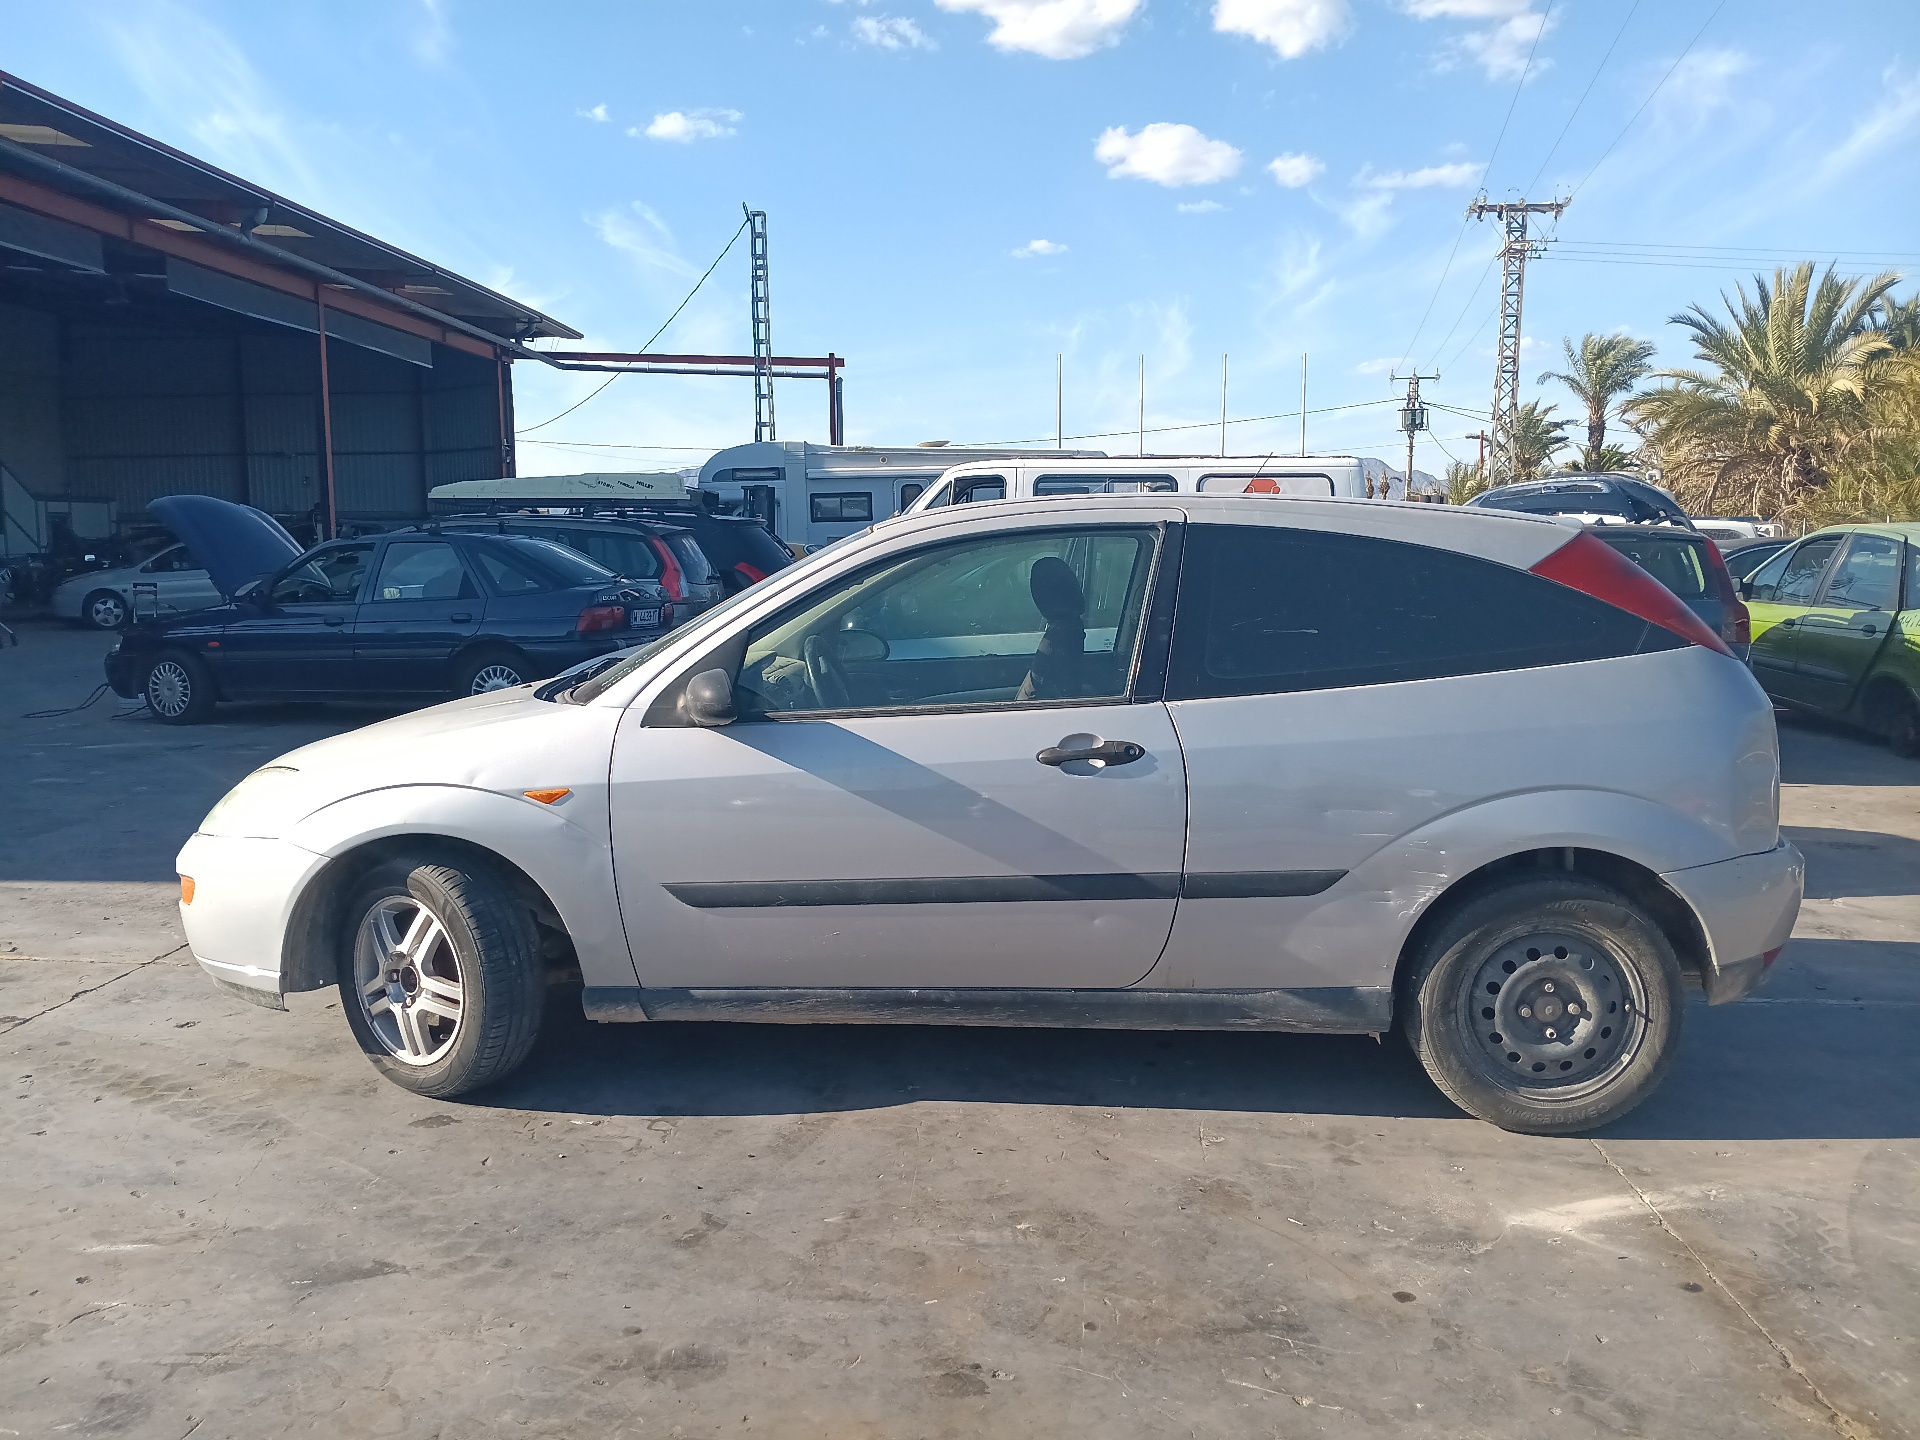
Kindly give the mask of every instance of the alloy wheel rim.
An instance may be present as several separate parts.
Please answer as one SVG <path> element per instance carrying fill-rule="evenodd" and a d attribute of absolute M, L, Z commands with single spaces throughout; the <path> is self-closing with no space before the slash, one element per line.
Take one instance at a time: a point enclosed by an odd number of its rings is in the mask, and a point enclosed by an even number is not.
<path fill-rule="evenodd" d="M 513 667 L 497 663 L 483 667 L 475 675 L 469 692 L 476 695 L 514 687 L 523 683 L 522 677 Z"/>
<path fill-rule="evenodd" d="M 464 1016 L 464 986 L 458 954 L 442 922 L 415 897 L 387 896 L 374 904 L 362 919 L 355 941 L 355 981 L 363 1017 L 385 1050 L 402 1063 L 425 1067 L 444 1057 L 459 1038 Z"/>
<path fill-rule="evenodd" d="M 1459 1022 L 1470 1030 L 1484 1069 L 1505 1087 L 1559 1101 L 1576 1099 L 1605 1086 L 1629 1066 L 1642 1049 L 1648 1030 L 1645 993 L 1638 973 L 1593 936 L 1568 929 L 1519 933 L 1497 944 L 1475 968 L 1471 984 L 1460 997 Z"/>
<path fill-rule="evenodd" d="M 89 616 L 98 627 L 108 629 L 117 628 L 125 620 L 125 605 L 116 597 L 104 597 L 94 602 Z"/>
<path fill-rule="evenodd" d="M 162 661 L 154 666 L 149 675 L 146 687 L 147 704 L 159 714 L 169 717 L 179 716 L 188 708 L 192 697 L 192 683 L 183 666 L 173 661 Z"/>

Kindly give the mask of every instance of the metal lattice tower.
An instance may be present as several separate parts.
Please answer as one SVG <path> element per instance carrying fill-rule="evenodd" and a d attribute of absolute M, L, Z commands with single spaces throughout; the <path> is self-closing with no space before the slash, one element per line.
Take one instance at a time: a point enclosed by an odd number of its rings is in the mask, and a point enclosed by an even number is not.
<path fill-rule="evenodd" d="M 749 223 L 750 239 L 751 312 L 755 391 L 755 441 L 771 441 L 776 439 L 773 387 L 773 355 L 770 337 L 770 311 L 767 218 L 765 212 L 748 209 L 743 205 Z"/>
<path fill-rule="evenodd" d="M 1489 203 L 1483 196 L 1468 206 L 1469 219 L 1495 215 L 1503 221 L 1505 233 L 1500 256 L 1502 264 L 1502 287 L 1498 349 L 1491 429 L 1491 484 L 1509 484 L 1515 476 L 1514 437 L 1518 406 L 1523 289 L 1526 259 L 1543 254 L 1547 240 L 1528 237 L 1528 216 L 1533 213 L 1552 214 L 1557 220 L 1569 201 Z"/>

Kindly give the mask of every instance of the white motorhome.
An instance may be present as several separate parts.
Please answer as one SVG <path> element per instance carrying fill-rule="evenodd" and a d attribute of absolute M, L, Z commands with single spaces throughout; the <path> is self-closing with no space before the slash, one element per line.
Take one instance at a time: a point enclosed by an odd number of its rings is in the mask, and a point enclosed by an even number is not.
<path fill-rule="evenodd" d="M 1353 456 L 1158 456 L 1069 459 L 1050 454 L 974 461 L 952 467 L 905 508 L 914 513 L 945 505 L 996 499 L 1021 499 L 1080 494 L 1212 492 L 1390 499 L 1407 499 L 1405 475 L 1376 459 Z M 1428 494 L 1431 477 L 1415 471 L 1414 498 Z"/>
<path fill-rule="evenodd" d="M 908 509 L 945 471 L 963 462 L 1058 464 L 1062 459 L 1100 458 L 1102 452 L 1087 450 L 1009 450 L 926 445 L 906 447 L 832 446 L 794 441 L 747 443 L 720 450 L 700 468 L 698 488 L 714 494 L 722 511 L 759 516 L 785 541 L 818 547 Z"/>

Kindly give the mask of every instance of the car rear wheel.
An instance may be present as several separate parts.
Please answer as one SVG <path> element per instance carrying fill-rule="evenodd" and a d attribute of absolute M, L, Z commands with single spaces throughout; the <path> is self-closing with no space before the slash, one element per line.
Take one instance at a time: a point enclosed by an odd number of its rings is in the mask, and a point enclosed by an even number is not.
<path fill-rule="evenodd" d="M 1903 686 L 1895 682 L 1885 682 L 1876 700 L 1872 716 L 1876 728 L 1895 754 L 1910 757 L 1920 757 L 1920 701 Z"/>
<path fill-rule="evenodd" d="M 537 1038 L 543 1014 L 545 990 L 538 935 L 532 918 L 492 867 L 460 857 L 445 858 L 422 854 L 385 862 L 363 879 L 346 910 L 339 974 L 340 999 L 356 1039 L 378 1070 L 403 1087 L 423 1095 L 444 1098 L 466 1093 L 504 1078 L 523 1063 Z"/>
<path fill-rule="evenodd" d="M 149 667 L 141 689 L 148 708 L 162 723 L 178 725 L 201 723 L 211 716 L 214 706 L 213 685 L 205 666 L 196 656 L 182 652 L 162 653 Z"/>
<path fill-rule="evenodd" d="M 460 696 L 475 695 L 510 688 L 523 684 L 533 677 L 524 658 L 513 652 L 505 650 L 481 651 L 465 659 L 456 676 L 454 691 Z"/>
<path fill-rule="evenodd" d="M 1434 1083 L 1463 1110 L 1512 1132 L 1548 1135 L 1574 1134 L 1595 1128 L 1628 1112 L 1657 1088 L 1670 1065 L 1681 1034 L 1683 1003 L 1681 968 L 1666 935 L 1630 899 L 1610 887 L 1568 876 L 1511 882 L 1465 903 L 1426 938 L 1406 975 L 1400 1008 L 1407 1039 Z"/>
<path fill-rule="evenodd" d="M 109 589 L 101 589 L 90 593 L 83 602 L 81 609 L 81 618 L 92 628 L 108 631 L 118 630 L 127 622 L 129 612 L 127 603 L 121 595 Z"/>

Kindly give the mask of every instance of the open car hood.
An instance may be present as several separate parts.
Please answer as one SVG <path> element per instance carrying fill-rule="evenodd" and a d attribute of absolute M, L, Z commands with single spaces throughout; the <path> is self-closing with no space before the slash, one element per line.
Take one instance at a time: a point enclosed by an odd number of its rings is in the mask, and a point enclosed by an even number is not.
<path fill-rule="evenodd" d="M 149 513 L 172 530 L 206 569 L 213 584 L 229 600 L 245 585 L 279 570 L 303 553 L 303 549 L 277 520 L 259 509 L 207 496 L 175 495 L 156 498 L 148 503 Z"/>

